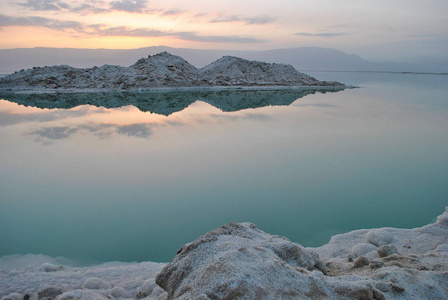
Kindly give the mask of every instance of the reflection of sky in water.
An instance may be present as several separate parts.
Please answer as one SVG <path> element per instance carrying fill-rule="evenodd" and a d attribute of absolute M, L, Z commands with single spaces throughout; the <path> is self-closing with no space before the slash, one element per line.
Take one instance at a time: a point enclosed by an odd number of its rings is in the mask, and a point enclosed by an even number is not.
<path fill-rule="evenodd" d="M 385 226 L 414 227 L 427 223 L 443 211 L 448 194 L 448 131 L 446 94 L 448 85 L 411 88 L 407 85 L 377 82 L 363 88 L 328 94 L 309 95 L 288 106 L 274 106 L 230 112 L 224 112 L 203 101 L 192 102 L 186 109 L 167 116 L 142 112 L 132 106 L 110 109 L 84 105 L 67 110 L 26 107 L 0 100 L 0 197 L 0 255 L 30 252 L 105 260 L 170 260 L 180 246 L 213 228 L 231 221 L 251 221 L 267 232 L 284 235 L 307 246 L 322 243 L 332 234 L 358 228 Z"/>

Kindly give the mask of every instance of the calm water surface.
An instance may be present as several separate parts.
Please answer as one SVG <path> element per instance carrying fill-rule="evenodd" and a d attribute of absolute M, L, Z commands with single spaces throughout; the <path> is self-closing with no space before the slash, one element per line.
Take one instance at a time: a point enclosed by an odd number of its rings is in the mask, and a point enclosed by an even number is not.
<path fill-rule="evenodd" d="M 98 107 L 70 100 L 74 107 L 69 109 L 28 107 L 0 99 L 0 255 L 35 253 L 79 259 L 95 262 L 116 260 L 125 261 L 170 261 L 181 246 L 209 230 L 232 221 L 247 221 L 270 233 L 283 235 L 305 246 L 316 246 L 326 243 L 331 235 L 361 228 L 387 226 L 412 228 L 426 224 L 443 212 L 448 200 L 448 76 L 394 74 L 336 73 L 309 73 L 322 80 L 338 80 L 363 87 L 334 93 L 310 94 L 287 105 L 250 108 L 255 95 L 241 97 L 246 104 L 229 108 L 215 95 L 212 100 L 179 100 L 179 94 L 157 113 L 143 112 L 132 105 L 115 108 Z M 262 101 L 254 107 L 268 104 Z"/>

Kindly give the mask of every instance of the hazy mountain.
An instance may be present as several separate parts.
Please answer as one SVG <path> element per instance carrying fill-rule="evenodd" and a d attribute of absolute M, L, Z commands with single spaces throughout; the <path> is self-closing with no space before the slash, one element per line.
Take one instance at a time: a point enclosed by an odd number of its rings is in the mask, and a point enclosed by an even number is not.
<path fill-rule="evenodd" d="M 249 55 L 251 59 L 263 60 L 268 62 L 287 63 L 292 65 L 299 70 L 368 70 L 373 68 L 374 64 L 363 59 L 359 56 L 354 54 L 348 54 L 334 49 L 311 47 L 302 47 L 304 48 L 281 49 L 250 53 Z"/>
<path fill-rule="evenodd" d="M 410 72 L 448 72 L 448 59 L 430 58 L 412 58 L 404 59 L 398 62 L 374 62 L 368 61 L 355 54 L 348 54 L 335 49 L 311 47 L 257 51 L 209 50 L 178 48 L 173 48 L 162 46 L 149 47 L 136 49 L 83 49 L 61 48 L 34 48 L 0 49 L 0 74 L 8 74 L 18 70 L 31 68 L 36 66 L 67 65 L 80 68 L 99 66 L 106 64 L 117 65 L 127 67 L 140 58 L 166 51 L 182 57 L 198 68 L 202 67 L 226 55 L 236 56 L 247 59 L 276 63 L 287 63 L 299 70 L 359 71 L 387 71 Z"/>

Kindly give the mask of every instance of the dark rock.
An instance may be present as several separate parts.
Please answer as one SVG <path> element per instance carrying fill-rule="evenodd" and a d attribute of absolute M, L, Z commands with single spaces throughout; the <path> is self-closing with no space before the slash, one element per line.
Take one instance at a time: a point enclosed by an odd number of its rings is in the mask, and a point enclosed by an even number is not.
<path fill-rule="evenodd" d="M 398 254 L 398 250 L 397 249 L 394 245 L 390 244 L 388 245 L 384 245 L 378 248 L 377 251 L 379 256 L 381 257 L 385 257 L 389 256 L 393 254 Z"/>
<path fill-rule="evenodd" d="M 394 284 L 393 286 L 392 284 L 392 290 L 397 293 L 401 293 L 405 291 L 405 288 L 402 287 Z"/>
<path fill-rule="evenodd" d="M 383 262 L 378 260 L 374 260 L 376 261 L 373 261 L 369 264 L 370 268 L 375 269 L 377 269 L 382 267 L 386 264 Z"/>
<path fill-rule="evenodd" d="M 49 299 L 53 299 L 62 294 L 68 291 L 62 286 L 58 285 L 50 285 L 52 286 L 47 286 L 37 291 L 37 299 L 40 299 L 38 300 L 45 298 Z"/>
<path fill-rule="evenodd" d="M 359 267 L 367 266 L 369 263 L 369 259 L 363 256 L 359 256 L 354 262 L 354 268 L 361 268 Z"/>
<path fill-rule="evenodd" d="M 138 299 L 142 299 L 148 296 L 148 295 L 147 293 L 143 291 L 139 291 L 136 295 L 135 297 Z"/>
<path fill-rule="evenodd" d="M 380 300 L 384 300 L 386 299 L 383 293 L 380 291 L 374 288 L 369 284 L 362 286 L 348 287 L 344 286 L 343 288 L 337 288 L 336 291 L 340 296 L 343 296 L 339 299 L 349 299 L 372 300 L 376 299 Z"/>
<path fill-rule="evenodd" d="M 55 286 L 47 286 L 38 290 L 37 295 L 38 299 L 40 300 L 44 298 L 51 299 L 53 299 L 67 291 L 63 286 L 57 285 L 53 285 Z"/>

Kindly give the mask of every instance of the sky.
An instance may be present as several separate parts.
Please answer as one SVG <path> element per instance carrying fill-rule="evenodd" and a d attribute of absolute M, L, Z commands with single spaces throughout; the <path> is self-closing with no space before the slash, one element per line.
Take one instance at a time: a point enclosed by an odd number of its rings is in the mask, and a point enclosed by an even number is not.
<path fill-rule="evenodd" d="M 112 0 L 0 0 L 0 49 L 44 47 L 128 49 L 162 45 L 174 47 L 204 49 L 261 50 L 316 46 L 338 49 L 348 53 L 354 53 L 371 60 L 384 60 L 418 56 L 446 58 L 448 54 L 448 0 L 438 0 L 282 0 L 271 1 L 261 0 L 226 0 Z"/>

